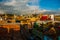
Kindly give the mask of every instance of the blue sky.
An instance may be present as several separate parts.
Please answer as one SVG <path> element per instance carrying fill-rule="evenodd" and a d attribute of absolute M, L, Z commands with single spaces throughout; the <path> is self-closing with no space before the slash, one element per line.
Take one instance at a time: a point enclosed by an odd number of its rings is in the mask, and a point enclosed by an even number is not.
<path fill-rule="evenodd" d="M 39 5 L 33 4 L 40 7 L 42 9 L 53 10 L 58 10 L 60 7 L 60 0 L 37 0 L 39 1 L 38 4 Z M 32 5 L 33 5 L 31 2 L 27 4 Z"/>
<path fill-rule="evenodd" d="M 56 10 L 54 11 L 60 10 L 60 0 L 0 0 L 0 11 L 1 9 L 5 11 L 12 12 L 14 11 L 14 13 L 16 9 L 19 13 L 20 11 L 22 12 L 25 11 L 23 12 L 27 11 L 26 12 L 34 9 L 35 8 L 36 8 L 41 11 L 42 10 L 46 11 L 47 10 Z M 28 7 L 27 5 L 28 3 Z M 2 6 L 1 7 L 1 5 L 2 5 Z"/>
<path fill-rule="evenodd" d="M 42 0 L 40 3 L 41 8 L 49 9 L 54 10 L 56 10 L 60 8 L 60 0 L 44 0 L 46 1 Z"/>

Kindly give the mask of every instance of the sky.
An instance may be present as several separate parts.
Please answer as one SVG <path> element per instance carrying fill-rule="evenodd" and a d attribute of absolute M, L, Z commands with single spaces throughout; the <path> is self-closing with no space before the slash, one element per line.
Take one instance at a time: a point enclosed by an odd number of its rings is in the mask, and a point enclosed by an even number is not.
<path fill-rule="evenodd" d="M 31 13 L 34 13 L 35 11 L 38 12 L 53 11 L 60 11 L 60 0 L 0 0 L 0 13 L 6 12 L 11 13 L 29 13 L 27 12 Z M 36 10 L 37 10 L 38 11 L 36 11 Z"/>

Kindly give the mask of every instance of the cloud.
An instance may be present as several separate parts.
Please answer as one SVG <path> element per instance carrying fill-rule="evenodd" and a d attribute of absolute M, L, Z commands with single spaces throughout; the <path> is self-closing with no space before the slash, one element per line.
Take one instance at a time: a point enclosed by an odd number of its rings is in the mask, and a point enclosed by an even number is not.
<path fill-rule="evenodd" d="M 58 8 L 59 9 L 60 11 L 60 8 Z"/>
<path fill-rule="evenodd" d="M 51 10 L 44 10 L 46 9 L 40 10 L 39 1 L 40 0 L 6 0 L 5 2 L 1 2 L 0 5 L 0 9 L 4 11 L 4 12 L 13 13 L 23 14 L 28 13 L 35 13 L 36 12 L 37 13 L 42 12 L 49 11 Z M 29 3 L 30 3 L 30 4 L 29 5 Z"/>
<path fill-rule="evenodd" d="M 29 1 L 27 0 L 10 0 L 12 1 L 5 2 L 4 5 L 16 6 L 18 6 L 19 4 L 19 6 L 27 3 Z"/>
<path fill-rule="evenodd" d="M 4 5 L 10 5 L 8 6 L 12 5 L 11 6 L 15 5 L 16 1 L 14 0 L 13 0 L 9 2 L 5 2 Z"/>
<path fill-rule="evenodd" d="M 19 6 L 23 4 L 28 2 L 28 0 L 10 0 L 12 1 L 8 1 L 3 4 L 6 5 L 11 5 L 9 6 L 19 5 Z"/>
<path fill-rule="evenodd" d="M 4 5 L 8 6 L 12 6 L 14 8 L 12 10 L 22 13 L 27 13 L 28 11 L 31 12 L 33 10 L 38 9 L 38 6 L 32 6 L 34 5 L 33 4 L 37 4 L 39 2 L 36 0 L 12 0 L 8 2 L 5 2 Z M 29 1 L 30 3 L 31 1 L 32 5 L 28 5 Z M 10 9 L 10 11 L 11 11 L 11 10 Z"/>
<path fill-rule="evenodd" d="M 0 10 L 0 14 L 4 14 L 4 11 L 2 10 Z"/>
<path fill-rule="evenodd" d="M 41 0 L 30 0 L 29 3 L 29 5 L 39 5 L 39 1 Z"/>
<path fill-rule="evenodd" d="M 18 13 L 29 8 L 26 6 L 28 1 L 29 0 L 9 0 L 8 2 L 8 0 L 5 2 L 1 2 L 0 5 L 0 9 L 1 9 L 7 12 L 11 12 Z"/>
<path fill-rule="evenodd" d="M 41 12 L 45 12 L 50 11 L 52 10 L 48 10 L 44 9 L 42 10 L 39 11 Z"/>
<path fill-rule="evenodd" d="M 31 10 L 35 10 L 39 9 L 39 6 L 29 6 L 30 11 Z"/>

